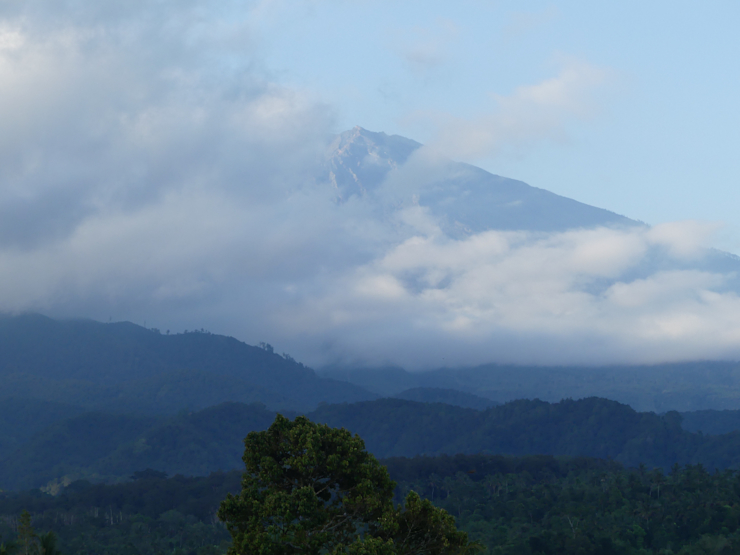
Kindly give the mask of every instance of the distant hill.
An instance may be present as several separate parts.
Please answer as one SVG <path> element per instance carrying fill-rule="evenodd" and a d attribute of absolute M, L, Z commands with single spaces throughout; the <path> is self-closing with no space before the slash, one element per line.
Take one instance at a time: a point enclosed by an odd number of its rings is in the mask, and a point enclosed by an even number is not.
<path fill-rule="evenodd" d="M 417 388 L 436 388 L 460 391 L 502 403 L 519 399 L 538 399 L 554 402 L 569 398 L 603 397 L 627 404 L 639 411 L 654 411 L 659 413 L 675 410 L 681 412 L 713 409 L 740 410 L 740 362 L 699 362 L 653 365 L 587 367 L 583 366 L 562 366 L 554 367 L 494 364 L 452 369 L 448 368 L 412 373 L 397 367 L 357 369 L 330 367 L 319 370 L 322 376 L 347 381 L 384 396 L 394 396 L 405 390 Z"/>
<path fill-rule="evenodd" d="M 249 431 L 266 429 L 274 420 L 275 413 L 258 404 L 226 403 L 194 413 L 184 413 L 169 419 L 161 417 L 141 417 L 95 413 L 87 413 L 50 426 L 14 452 L 6 454 L 0 462 L 0 488 L 15 489 L 31 488 L 51 485 L 51 490 L 75 480 L 84 478 L 96 481 L 118 481 L 129 476 L 135 471 L 149 468 L 164 471 L 171 475 L 206 475 L 214 471 L 238 468 L 243 454 L 243 440 Z"/>
<path fill-rule="evenodd" d="M 517 455 L 541 454 L 563 456 L 582 456 L 616 460 L 628 466 L 644 465 L 668 469 L 674 464 L 702 463 L 709 468 L 740 468 L 740 432 L 717 436 L 704 436 L 684 430 L 681 426 L 681 415 L 674 411 L 661 416 L 648 412 L 638 412 L 625 405 L 599 397 L 550 403 L 537 400 L 514 401 L 482 411 L 431 403 L 422 404 L 394 399 L 338 405 L 323 405 L 309 415 L 313 420 L 335 426 L 342 426 L 363 437 L 369 450 L 380 457 L 474 453 Z"/>
<path fill-rule="evenodd" d="M 127 322 L 107 324 L 88 320 L 55 320 L 36 314 L 0 317 L 0 398 L 19 397 L 59 402 L 107 411 L 155 413 L 172 413 L 184 408 L 198 409 L 225 401 L 262 402 L 273 408 L 309 410 L 322 402 L 349 402 L 372 399 L 378 397 L 354 384 L 318 377 L 313 370 L 287 357 L 279 356 L 268 346 L 262 348 L 250 346 L 233 338 L 201 332 L 168 335 Z"/>
<path fill-rule="evenodd" d="M 443 403 L 456 406 L 481 410 L 500 404 L 495 401 L 471 394 L 451 389 L 433 388 L 413 388 L 400 392 L 392 397 L 405 400 L 429 403 Z"/>
<path fill-rule="evenodd" d="M 11 453 L 27 442 L 33 437 L 50 426 L 64 420 L 81 414 L 86 411 L 80 407 L 59 403 L 29 399 L 7 398 L 0 401 L 0 459 Z"/>
<path fill-rule="evenodd" d="M 693 432 L 701 432 L 707 435 L 721 435 L 730 433 L 740 431 L 740 410 L 703 410 L 682 413 L 682 426 L 685 430 Z"/>
<path fill-rule="evenodd" d="M 675 464 L 701 463 L 710 469 L 740 468 L 740 432 L 714 436 L 688 432 L 681 427 L 681 415 L 673 411 L 662 416 L 651 413 L 639 413 L 625 405 L 604 399 L 590 398 L 577 401 L 568 400 L 553 404 L 541 401 L 516 401 L 481 411 L 438 403 L 422 403 L 397 399 L 387 399 L 349 404 L 323 405 L 306 415 L 317 422 L 347 429 L 363 438 L 369 451 L 380 458 L 404 456 L 454 454 L 545 455 L 610 459 L 629 466 L 644 465 L 669 469 Z M 276 414 L 261 405 L 226 403 L 215 407 L 166 419 L 159 417 L 134 417 L 91 413 L 75 416 L 39 432 L 26 443 L 0 460 L 0 488 L 13 489 L 50 486 L 52 491 L 62 484 L 81 478 L 110 481 L 125 479 L 136 471 L 150 468 L 170 474 L 205 475 L 213 471 L 240 468 L 244 437 L 248 432 L 267 428 Z"/>
<path fill-rule="evenodd" d="M 472 165 L 446 160 L 432 167 L 427 167 L 422 183 L 414 184 L 417 204 L 427 207 L 433 216 L 439 218 L 446 232 L 456 235 L 493 229 L 513 230 L 551 231 L 600 226 L 631 226 L 644 224 L 609 211 L 584 204 L 516 180 L 495 175 Z M 339 134 L 333 144 L 324 179 L 329 180 L 338 193 L 340 201 L 345 201 L 352 196 L 367 196 L 377 194 L 381 187 L 393 181 L 392 171 L 402 167 L 422 145 L 416 141 L 400 136 L 368 131 L 360 127 Z M 394 191 L 383 191 L 392 197 Z"/>

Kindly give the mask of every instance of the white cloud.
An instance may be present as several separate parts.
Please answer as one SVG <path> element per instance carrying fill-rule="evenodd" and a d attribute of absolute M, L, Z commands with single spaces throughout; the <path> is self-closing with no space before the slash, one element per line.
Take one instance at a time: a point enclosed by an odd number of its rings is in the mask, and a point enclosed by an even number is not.
<path fill-rule="evenodd" d="M 653 244 L 660 245 L 668 249 L 672 255 L 680 258 L 691 259 L 701 255 L 703 248 L 720 228 L 720 224 L 689 220 L 681 222 L 672 222 L 656 225 L 650 231 L 648 237 Z"/>
<path fill-rule="evenodd" d="M 597 229 L 541 234 L 488 231 L 457 241 L 440 234 L 410 237 L 369 264 L 353 269 L 330 282 L 323 294 L 306 300 L 304 305 L 283 312 L 281 322 L 296 332 L 318 337 L 331 336 L 336 353 L 380 363 L 390 360 L 411 367 L 436 366 L 440 350 L 459 363 L 482 363 L 493 359 L 546 364 L 576 362 L 602 363 L 680 360 L 686 357 L 739 356 L 740 318 L 732 313 L 740 307 L 740 300 L 734 292 L 720 292 L 727 278 L 720 274 L 689 269 L 656 272 L 645 278 L 627 278 L 630 272 L 644 265 L 655 246 L 655 231 L 642 226 L 629 229 Z M 672 234 L 692 233 L 695 223 L 671 224 Z M 665 256 L 683 258 L 669 246 L 663 248 Z M 311 323 L 301 330 L 300 322 Z"/>
<path fill-rule="evenodd" d="M 469 160 L 499 155 L 505 152 L 516 152 L 544 140 L 561 141 L 567 139 L 567 129 L 572 121 L 589 120 L 599 113 L 600 109 L 597 94 L 611 79 L 609 70 L 574 60 L 564 60 L 562 68 L 557 76 L 533 85 L 519 87 L 510 95 L 491 95 L 496 108 L 489 112 L 478 114 L 472 118 L 464 118 L 441 112 L 415 112 L 404 120 L 409 124 L 431 125 L 434 130 L 434 138 L 429 145 L 439 150 L 451 158 Z"/>
<path fill-rule="evenodd" d="M 418 75 L 424 75 L 448 61 L 448 51 L 451 45 L 458 37 L 460 30 L 456 24 L 451 20 L 439 18 L 434 27 L 416 27 L 396 32 L 393 48 L 412 72 Z"/>

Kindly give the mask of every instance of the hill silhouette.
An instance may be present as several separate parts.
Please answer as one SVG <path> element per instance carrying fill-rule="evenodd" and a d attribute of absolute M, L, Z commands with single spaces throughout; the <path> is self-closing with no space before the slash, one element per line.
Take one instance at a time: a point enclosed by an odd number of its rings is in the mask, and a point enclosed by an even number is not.
<path fill-rule="evenodd" d="M 325 404 L 305 414 L 314 421 L 348 429 L 364 438 L 368 450 L 380 458 L 446 454 L 543 455 L 598 458 L 616 461 L 628 466 L 671 468 L 674 464 L 703 464 L 708 470 L 740 467 L 740 432 L 712 436 L 689 432 L 681 427 L 681 414 L 673 412 L 662 415 L 637 412 L 625 405 L 604 399 L 592 398 L 551 403 L 540 401 L 517 401 L 479 411 L 440 403 L 422 403 L 392 398 L 348 404 Z M 242 467 L 243 439 L 250 431 L 267 429 L 276 413 L 259 404 L 225 403 L 205 410 L 164 418 L 160 416 L 136 417 L 90 413 L 75 416 L 42 430 L 13 452 L 3 453 L 0 462 L 0 488 L 13 489 L 44 487 L 52 490 L 79 478 L 107 481 L 125 480 L 137 470 L 150 469 L 171 474 L 200 475 Z M 291 418 L 298 413 L 285 413 Z"/>
<path fill-rule="evenodd" d="M 162 414 L 173 413 L 183 408 L 200 409 L 225 401 L 262 402 L 273 408 L 309 410 L 322 402 L 335 402 L 368 400 L 378 397 L 356 385 L 317 376 L 313 370 L 288 357 L 276 354 L 269 345 L 254 347 L 232 338 L 202 331 L 168 335 L 127 322 L 105 324 L 89 320 L 56 320 L 35 314 L 0 317 L 0 391 L 3 398 L 15 397 L 60 402 L 98 410 Z"/>

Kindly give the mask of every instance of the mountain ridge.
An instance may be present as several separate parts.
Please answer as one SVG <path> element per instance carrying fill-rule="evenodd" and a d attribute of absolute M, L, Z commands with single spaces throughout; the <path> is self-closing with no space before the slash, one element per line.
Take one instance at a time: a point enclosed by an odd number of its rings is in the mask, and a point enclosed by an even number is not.
<path fill-rule="evenodd" d="M 37 314 L 0 315 L 0 397 L 22 397 L 76 404 L 86 408 L 148 413 L 173 413 L 185 408 L 198 409 L 225 401 L 259 401 L 276 408 L 311 409 L 320 403 L 370 399 L 378 397 L 355 384 L 318 377 L 313 370 L 288 357 L 277 355 L 268 344 L 263 348 L 248 345 L 234 338 L 201 332 L 166 335 L 131 323 L 102 323 L 89 320 L 56 320 Z"/>

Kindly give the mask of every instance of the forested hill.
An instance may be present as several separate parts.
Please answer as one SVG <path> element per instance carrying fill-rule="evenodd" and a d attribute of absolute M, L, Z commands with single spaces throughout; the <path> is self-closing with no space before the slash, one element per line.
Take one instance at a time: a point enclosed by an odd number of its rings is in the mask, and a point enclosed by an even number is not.
<path fill-rule="evenodd" d="M 59 402 L 97 409 L 151 413 L 172 413 L 184 408 L 199 409 L 225 401 L 262 402 L 271 408 L 309 410 L 320 403 L 367 400 L 378 397 L 359 386 L 317 376 L 314 371 L 286 356 L 277 355 L 268 344 L 263 348 L 250 346 L 233 338 L 201 331 L 177 334 L 163 333 L 126 322 L 106 324 L 89 320 L 54 320 L 40 315 L 0 316 L 0 394 L 2 398 L 19 397 Z"/>
<path fill-rule="evenodd" d="M 683 430 L 682 417 L 677 411 L 661 415 L 638 412 L 626 405 L 599 397 L 550 403 L 537 400 L 514 401 L 482 411 L 432 403 L 423 404 L 395 399 L 383 399 L 371 402 L 322 406 L 309 415 L 313 420 L 335 426 L 342 426 L 363 437 L 369 450 L 380 457 L 472 453 L 520 455 L 541 454 L 564 456 L 585 456 L 616 460 L 630 466 L 644 465 L 668 469 L 674 464 L 701 463 L 711 468 L 740 468 L 740 431 L 712 437 Z"/>
<path fill-rule="evenodd" d="M 370 451 L 379 457 L 474 453 L 517 455 L 589 456 L 621 462 L 625 465 L 670 468 L 675 464 L 702 463 L 709 469 L 740 468 L 740 432 L 710 437 L 682 429 L 680 414 L 639 413 L 624 405 L 603 399 L 590 398 L 576 401 L 568 400 L 552 404 L 540 401 L 518 401 L 480 411 L 436 403 L 421 403 L 397 399 L 388 399 L 350 404 L 324 405 L 306 415 L 314 421 L 346 428 L 362 437 Z M 205 475 L 213 471 L 241 468 L 244 438 L 249 431 L 267 429 L 276 414 L 261 405 L 226 403 L 197 412 L 184 413 L 172 418 L 154 417 L 131 417 L 90 413 L 72 416 L 35 434 L 18 448 L 0 454 L 0 488 L 11 489 L 57 486 L 85 477 L 97 481 L 115 481 L 124 479 L 136 471 L 150 468 L 170 474 Z M 8 438 L 7 444 L 17 443 L 19 438 Z"/>

